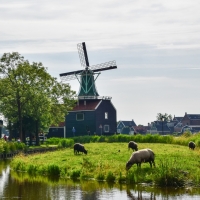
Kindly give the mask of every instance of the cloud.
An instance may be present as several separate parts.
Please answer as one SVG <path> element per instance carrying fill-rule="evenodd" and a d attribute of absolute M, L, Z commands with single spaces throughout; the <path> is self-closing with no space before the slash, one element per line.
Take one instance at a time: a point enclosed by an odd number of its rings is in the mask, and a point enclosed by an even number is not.
<path fill-rule="evenodd" d="M 103 0 L 99 2 L 95 1 L 87 0 L 83 2 L 78 0 L 72 1 L 30 1 L 19 0 L 18 2 L 14 1 L 9 1 L 1 2 L 0 9 L 0 26 L 5 28 L 0 30 L 1 40 L 7 41 L 4 45 L 4 49 L 20 49 L 21 51 L 36 52 L 54 52 L 73 51 L 73 47 L 72 43 L 76 44 L 81 41 L 87 41 L 91 43 L 91 49 L 104 49 L 124 47 L 130 45 L 153 45 L 157 48 L 164 49 L 177 49 L 200 48 L 200 28 L 199 24 L 200 18 L 199 12 L 200 6 L 197 0 L 189 1 L 180 1 L 165 0 L 161 2 L 157 0 L 149 1 L 107 1 Z M 14 43 L 11 47 L 9 41 L 18 41 L 17 45 Z M 29 39 L 29 43 L 25 42 Z"/>

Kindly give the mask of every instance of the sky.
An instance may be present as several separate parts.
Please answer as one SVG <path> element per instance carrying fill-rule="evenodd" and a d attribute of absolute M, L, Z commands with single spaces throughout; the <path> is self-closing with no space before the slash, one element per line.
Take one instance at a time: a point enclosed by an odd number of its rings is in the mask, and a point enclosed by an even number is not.
<path fill-rule="evenodd" d="M 112 102 L 117 111 L 117 121 L 122 120 L 134 120 L 137 125 L 141 124 L 146 125 L 156 120 L 157 113 L 165 113 L 173 115 L 171 116 L 183 117 L 186 111 L 189 114 L 200 114 L 200 17 L 200 5 L 199 0 L 161 0 L 103 0 L 99 1 L 85 0 L 84 1 L 78 0 L 47 0 L 0 0 L 0 57 L 5 53 L 19 52 L 27 60 L 31 62 L 42 62 L 47 69 L 48 73 L 60 80 L 59 74 L 72 71 L 84 69 L 80 63 L 76 44 L 84 42 L 86 43 L 87 50 L 90 66 L 115 60 L 117 64 L 117 69 L 102 71 L 96 82 L 96 87 L 100 96 L 108 96 L 112 97 Z M 76 79 L 68 82 L 70 83 L 72 90 L 79 91 L 79 83 Z"/>

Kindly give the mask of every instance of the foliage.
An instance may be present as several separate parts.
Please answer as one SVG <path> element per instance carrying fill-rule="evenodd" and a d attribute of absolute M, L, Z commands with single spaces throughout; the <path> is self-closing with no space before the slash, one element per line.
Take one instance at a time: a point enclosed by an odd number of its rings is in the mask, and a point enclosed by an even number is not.
<path fill-rule="evenodd" d="M 192 135 L 193 134 L 189 131 L 185 131 L 182 135 L 182 137 L 191 137 Z"/>
<path fill-rule="evenodd" d="M 39 143 L 38 136 L 39 131 L 44 130 L 52 124 L 57 124 L 62 121 L 69 110 L 73 107 L 76 100 L 75 92 L 71 90 L 70 86 L 67 84 L 57 82 L 56 78 L 51 77 L 47 72 L 47 68 L 45 68 L 41 63 L 37 63 L 33 62 L 31 65 L 27 60 L 25 60 L 19 53 L 16 52 L 12 53 L 5 53 L 0 59 L 0 70 L 2 77 L 0 80 L 0 88 L 1 100 L 0 109 L 3 114 L 8 120 L 9 124 L 13 124 L 13 127 L 18 128 L 18 132 L 20 133 L 20 137 L 25 143 L 25 132 L 34 133 L 36 134 L 36 145 L 40 144 Z"/>
<path fill-rule="evenodd" d="M 172 115 L 170 114 L 168 115 L 167 113 L 163 114 L 162 113 L 158 113 L 156 119 L 159 121 L 171 121 L 172 119 Z"/>
<path fill-rule="evenodd" d="M 0 139 L 0 154 L 5 153 L 13 153 L 18 150 L 20 151 L 25 150 L 28 148 L 24 143 L 14 142 L 7 142 L 3 139 Z"/>

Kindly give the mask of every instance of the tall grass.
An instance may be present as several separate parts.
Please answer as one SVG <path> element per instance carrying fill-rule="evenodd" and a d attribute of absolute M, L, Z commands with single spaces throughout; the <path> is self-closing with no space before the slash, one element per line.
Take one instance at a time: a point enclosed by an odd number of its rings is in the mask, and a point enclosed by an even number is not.
<path fill-rule="evenodd" d="M 8 142 L 3 139 L 0 139 L 0 154 L 12 153 L 18 150 L 26 150 L 28 148 L 25 144 L 20 142 L 21 143 L 17 142 Z"/>
<path fill-rule="evenodd" d="M 162 186 L 168 186 L 179 187 L 183 186 L 186 182 L 187 178 L 186 179 L 187 173 L 187 171 L 183 171 L 184 167 L 182 163 L 177 160 L 179 159 L 166 159 L 164 160 L 160 160 L 159 165 L 159 166 L 155 172 L 154 180 L 157 185 Z"/>
<path fill-rule="evenodd" d="M 200 133 L 195 134 L 193 135 L 186 132 L 182 135 L 177 137 L 178 136 L 169 135 L 165 135 L 165 136 L 157 134 L 150 134 L 140 135 L 142 134 L 132 135 L 117 134 L 110 136 L 97 136 L 99 135 L 91 136 L 82 136 L 70 138 L 71 139 L 76 143 L 95 143 L 105 142 L 110 143 L 114 143 L 134 141 L 140 143 L 156 143 L 171 144 L 175 144 L 187 146 L 189 142 L 191 140 L 195 142 L 197 147 L 200 147 Z"/>
<path fill-rule="evenodd" d="M 74 140 L 73 139 L 63 138 L 52 137 L 52 138 L 47 139 L 46 144 L 49 145 L 58 145 L 58 147 L 63 148 L 72 147 L 74 143 Z"/>

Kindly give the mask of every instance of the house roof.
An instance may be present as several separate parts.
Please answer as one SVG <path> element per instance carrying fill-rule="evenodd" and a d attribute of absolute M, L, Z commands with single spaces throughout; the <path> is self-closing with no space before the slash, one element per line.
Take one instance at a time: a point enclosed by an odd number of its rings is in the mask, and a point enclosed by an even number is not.
<path fill-rule="evenodd" d="M 119 124 L 120 122 L 124 124 L 124 126 L 130 127 L 131 126 L 137 126 L 135 122 L 133 120 L 131 121 L 125 121 L 121 120 L 120 119 Z"/>
<path fill-rule="evenodd" d="M 83 111 L 84 109 L 84 111 L 88 110 L 86 111 L 94 110 L 96 109 L 102 100 L 79 100 L 79 103 L 74 107 L 72 111 L 68 111 L 70 112 L 77 111 Z"/>
<path fill-rule="evenodd" d="M 173 121 L 177 121 L 179 122 L 184 118 L 182 117 L 174 117 Z"/>
<path fill-rule="evenodd" d="M 190 120 L 200 120 L 200 114 L 187 114 L 187 116 L 188 116 Z"/>
<path fill-rule="evenodd" d="M 121 133 L 124 134 L 129 134 L 131 130 L 133 133 L 134 131 L 135 130 L 131 127 L 125 127 L 123 128 Z"/>

